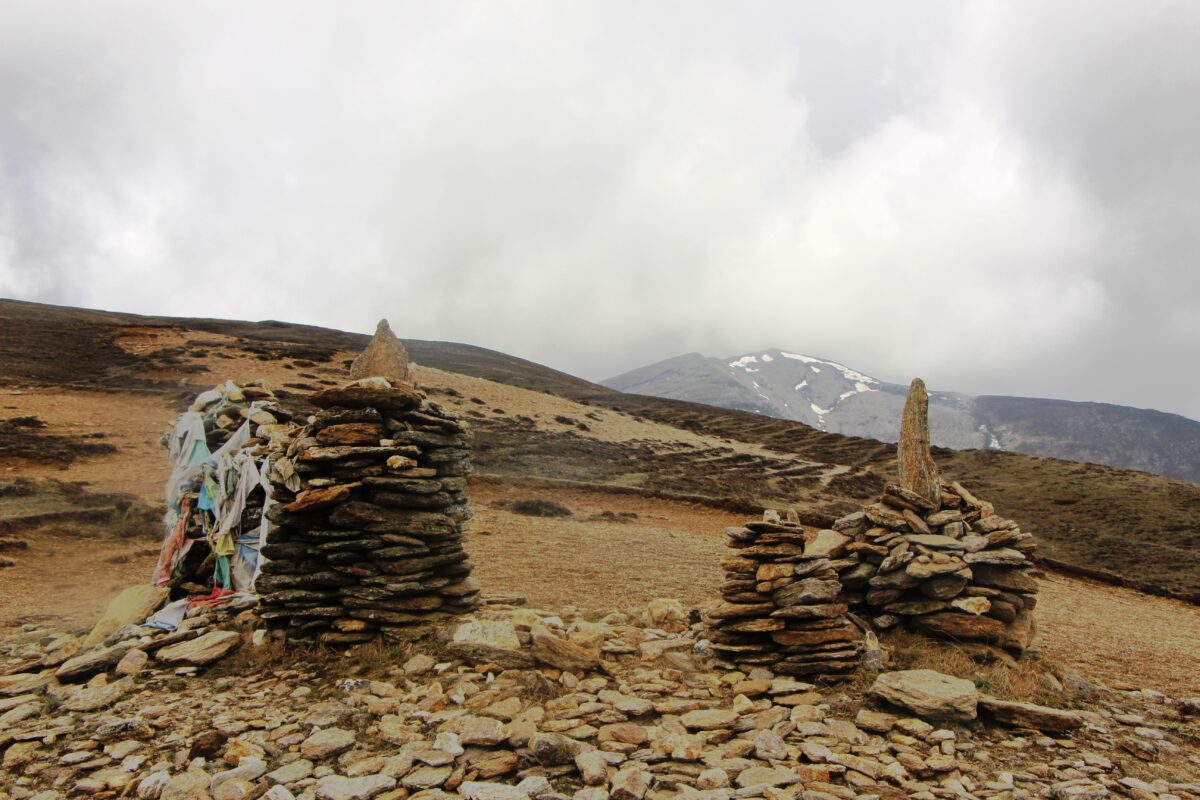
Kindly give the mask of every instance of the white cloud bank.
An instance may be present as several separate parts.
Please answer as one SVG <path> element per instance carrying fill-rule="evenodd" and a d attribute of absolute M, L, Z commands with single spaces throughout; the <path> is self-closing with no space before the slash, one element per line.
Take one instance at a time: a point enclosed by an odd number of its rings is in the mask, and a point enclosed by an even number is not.
<path fill-rule="evenodd" d="M 769 346 L 820 353 L 888 380 L 920 374 L 939 389 L 1105 400 L 1200 415 L 1200 379 L 1178 367 L 1193 360 L 1198 342 L 1197 186 L 1200 166 L 1200 7 L 1190 3 L 1035 4 L 364 3 L 12 3 L 0 12 L 0 296 L 149 313 L 283 319 L 368 331 L 384 315 L 403 336 L 464 341 L 503 350 L 595 379 L 690 349 L 720 355 Z"/>

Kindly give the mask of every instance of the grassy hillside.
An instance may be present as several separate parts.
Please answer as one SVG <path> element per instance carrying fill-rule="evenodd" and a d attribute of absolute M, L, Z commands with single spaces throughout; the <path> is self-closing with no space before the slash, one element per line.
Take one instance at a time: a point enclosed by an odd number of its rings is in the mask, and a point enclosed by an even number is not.
<path fill-rule="evenodd" d="M 709 435 L 705 445 L 644 439 L 601 441 L 581 435 L 568 424 L 553 430 L 533 429 L 527 419 L 498 410 L 473 415 L 477 434 L 476 461 L 481 471 L 499 477 L 569 480 L 663 494 L 700 496 L 737 505 L 793 506 L 818 515 L 846 512 L 878 492 L 895 470 L 895 446 L 877 441 L 826 433 L 798 423 L 692 403 L 621 393 L 530 362 L 487 349 L 455 343 L 404 340 L 415 362 L 429 367 L 559 396 L 580 404 L 578 421 L 584 424 L 590 409 Z M 1043 555 L 1068 567 L 1151 590 L 1200 599 L 1200 485 L 1134 471 L 995 451 L 938 451 L 934 453 L 946 477 L 960 480 L 1039 536 Z M 255 359 L 301 365 L 335 361 L 365 345 L 367 336 L 287 323 L 144 317 L 0 300 L 0 384 L 28 383 L 181 394 L 180 379 L 206 351 L 206 333 L 236 337 L 236 347 Z M 182 332 L 184 345 L 138 355 L 114 343 L 130 327 L 163 327 Z M 310 387 L 298 378 L 294 386 L 298 398 Z"/>

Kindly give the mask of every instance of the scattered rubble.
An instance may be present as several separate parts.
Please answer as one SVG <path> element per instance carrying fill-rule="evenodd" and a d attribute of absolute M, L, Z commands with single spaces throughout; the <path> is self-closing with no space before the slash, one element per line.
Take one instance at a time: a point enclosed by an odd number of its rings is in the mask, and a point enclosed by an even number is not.
<path fill-rule="evenodd" d="M 443 634 L 486 637 L 497 655 L 525 658 L 523 668 L 489 663 L 482 648 L 468 661 L 441 649 L 418 648 L 381 665 L 365 653 L 312 650 L 279 660 L 245 643 L 236 671 L 172 666 L 155 643 L 175 634 L 130 630 L 110 638 L 91 669 L 56 678 L 54 664 L 64 657 L 63 635 L 33 627 L 0 645 L 0 671 L 26 670 L 0 679 L 0 800 L 131 797 L 147 800 L 403 800 L 524 800 L 790 799 L 993 798 L 997 799 L 1126 797 L 1135 800 L 1199 799 L 1197 740 L 1180 737 L 1199 700 L 1175 701 L 1156 692 L 1102 692 L 1083 710 L 1051 709 L 989 698 L 967 681 L 905 672 L 880 674 L 875 685 L 886 703 L 759 668 L 724 671 L 702 653 L 703 622 L 672 633 L 652 625 L 672 603 L 660 601 L 655 612 L 590 614 L 488 605 Z M 569 669 L 538 665 L 538 635 L 570 643 L 593 653 L 593 664 Z M 932 686 L 953 688 L 945 704 L 915 699 Z M 127 675 L 119 667 L 133 652 L 150 656 Z M 199 642 L 233 623 L 211 617 Z M 921 714 L 893 705 L 901 698 Z"/>

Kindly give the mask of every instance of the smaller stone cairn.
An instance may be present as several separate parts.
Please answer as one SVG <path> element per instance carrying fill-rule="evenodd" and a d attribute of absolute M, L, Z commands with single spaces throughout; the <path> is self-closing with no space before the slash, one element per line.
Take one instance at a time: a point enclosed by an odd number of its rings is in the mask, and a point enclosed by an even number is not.
<path fill-rule="evenodd" d="M 420 624 L 475 608 L 479 593 L 463 543 L 466 522 L 471 516 L 466 493 L 471 435 L 465 424 L 428 400 L 409 381 L 407 354 L 384 320 L 371 343 L 353 365 L 354 383 L 316 393 L 309 400 L 321 409 L 296 436 L 271 473 L 277 503 L 268 515 L 276 527 L 263 551 L 267 559 L 257 585 L 265 607 L 260 616 L 295 638 L 313 638 L 326 644 L 352 644 L 379 636 L 402 640 Z"/>
<path fill-rule="evenodd" d="M 887 485 L 880 501 L 835 522 L 832 532 L 842 538 L 861 563 L 841 574 L 851 607 L 865 606 L 876 628 L 887 629 L 903 622 L 918 632 L 959 642 L 978 655 L 997 655 L 987 647 L 996 646 L 1020 655 L 1026 649 L 1036 629 L 1030 612 L 1036 604 L 1037 583 L 1028 573 L 1033 566 L 1028 557 L 1036 547 L 1031 533 L 1023 532 L 1015 522 L 997 515 L 992 504 L 975 497 L 959 483 L 943 484 L 932 458 L 927 414 L 928 397 L 922 380 L 913 380 L 903 414 L 898 451 L 900 485 Z"/>
<path fill-rule="evenodd" d="M 922 634 L 961 642 L 967 649 L 983 656 L 987 651 L 983 646 L 997 646 L 1018 655 L 1025 651 L 1036 629 L 1030 612 L 1036 605 L 1037 582 L 1028 574 L 1033 565 L 1029 558 L 1036 546 L 1031 533 L 1021 531 L 1017 523 L 997 515 L 991 503 L 977 499 L 958 482 L 942 488 L 936 505 L 901 486 L 889 485 L 878 502 L 835 523 L 835 530 L 850 541 L 864 568 L 854 581 L 850 601 L 869 610 L 874 627 L 885 630 L 903 623 Z"/>
<path fill-rule="evenodd" d="M 762 520 L 726 530 L 728 543 L 734 552 L 722 561 L 725 578 L 721 588 L 724 603 L 709 612 L 710 640 L 717 655 L 742 666 L 767 666 L 779 674 L 811 677 L 832 682 L 843 679 L 858 666 L 863 644 L 861 631 L 846 616 L 848 607 L 840 598 L 842 587 L 837 574 L 846 548 L 842 536 L 808 533 L 792 515 L 784 522 L 775 511 L 767 511 Z"/>

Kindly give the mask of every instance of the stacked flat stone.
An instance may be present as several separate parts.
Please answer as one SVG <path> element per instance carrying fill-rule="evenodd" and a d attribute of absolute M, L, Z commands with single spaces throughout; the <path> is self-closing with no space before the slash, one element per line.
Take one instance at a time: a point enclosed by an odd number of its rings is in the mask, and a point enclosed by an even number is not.
<path fill-rule="evenodd" d="M 470 576 L 472 566 L 463 547 L 465 524 L 471 515 L 466 494 L 471 434 L 462 421 L 448 414 L 410 385 L 374 377 L 315 394 L 310 401 L 321 409 L 297 435 L 271 472 L 276 502 L 267 516 L 275 524 L 263 553 L 267 560 L 257 583 L 264 607 L 261 615 L 272 626 L 286 629 L 290 638 L 313 639 L 329 644 L 351 644 L 376 638 L 404 639 L 423 623 L 473 609 L 478 601 L 478 586 Z"/>
<path fill-rule="evenodd" d="M 843 598 L 852 609 L 864 609 L 877 629 L 886 629 L 902 624 L 926 635 L 958 641 L 970 645 L 996 646 L 1020 655 L 1028 646 L 1036 628 L 1031 613 L 1036 604 L 1037 581 L 1029 574 L 1033 567 L 1030 557 L 1037 546 L 1032 536 L 1013 521 L 996 514 L 992 504 L 977 498 L 958 483 L 942 484 L 936 502 L 895 484 L 887 487 L 878 502 L 839 520 L 824 535 L 835 538 L 856 563 L 839 568 L 839 578 L 845 590 Z"/>
<path fill-rule="evenodd" d="M 766 666 L 780 674 L 810 677 L 831 682 L 843 679 L 858 666 L 862 650 L 862 632 L 846 617 L 847 605 L 841 598 L 842 589 L 837 570 L 858 561 L 843 559 L 844 536 L 827 531 L 808 531 L 795 520 L 782 521 L 776 512 L 768 511 L 762 520 L 726 530 L 732 553 L 722 561 L 724 580 L 721 588 L 723 603 L 709 612 L 709 639 L 717 656 L 743 667 Z"/>

